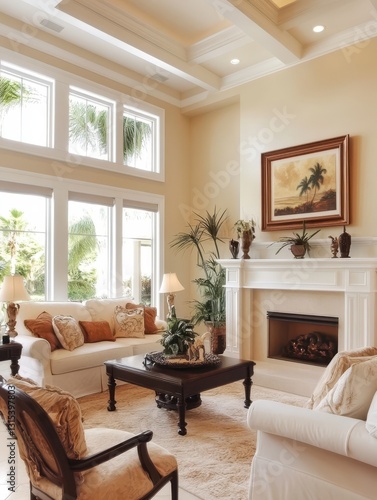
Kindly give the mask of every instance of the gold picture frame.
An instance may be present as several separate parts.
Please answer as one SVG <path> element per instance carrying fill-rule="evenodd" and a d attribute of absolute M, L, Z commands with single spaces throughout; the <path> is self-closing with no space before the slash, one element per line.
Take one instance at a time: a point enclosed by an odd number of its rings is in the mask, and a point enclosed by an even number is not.
<path fill-rule="evenodd" d="M 339 137 L 263 153 L 261 159 L 262 177 L 262 231 L 300 228 L 304 220 L 307 227 L 319 227 L 343 225 L 349 224 L 349 135 Z"/>

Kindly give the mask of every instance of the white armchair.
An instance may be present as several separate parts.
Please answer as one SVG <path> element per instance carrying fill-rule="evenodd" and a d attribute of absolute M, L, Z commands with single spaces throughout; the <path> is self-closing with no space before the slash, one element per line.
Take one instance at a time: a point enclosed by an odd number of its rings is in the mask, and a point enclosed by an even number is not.
<path fill-rule="evenodd" d="M 377 490 L 377 356 L 370 350 L 364 353 L 357 352 L 357 362 L 353 361 L 353 353 L 339 353 L 327 368 L 314 392 L 319 395 L 323 390 L 323 399 L 316 402 L 313 410 L 313 397 L 308 402 L 309 409 L 272 401 L 260 400 L 254 401 L 248 411 L 247 421 L 249 428 L 257 431 L 257 448 L 252 462 L 249 495 L 249 500 L 348 500 L 375 499 Z M 334 370 L 339 372 L 337 381 L 330 377 Z M 360 356 L 365 356 L 365 361 L 360 361 Z"/>

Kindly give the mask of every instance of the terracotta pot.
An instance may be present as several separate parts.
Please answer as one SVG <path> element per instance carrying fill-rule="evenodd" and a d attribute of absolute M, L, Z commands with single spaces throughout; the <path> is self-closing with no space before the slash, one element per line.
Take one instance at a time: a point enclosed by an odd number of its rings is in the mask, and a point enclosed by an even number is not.
<path fill-rule="evenodd" d="M 223 354 L 226 348 L 226 325 L 219 326 L 215 326 L 210 322 L 206 322 L 206 325 L 210 334 L 210 345 L 211 353 L 219 355 L 219 354 Z"/>
<path fill-rule="evenodd" d="M 304 258 L 306 251 L 306 247 L 303 245 L 291 245 L 290 249 L 292 253 L 296 259 L 300 259 Z"/>

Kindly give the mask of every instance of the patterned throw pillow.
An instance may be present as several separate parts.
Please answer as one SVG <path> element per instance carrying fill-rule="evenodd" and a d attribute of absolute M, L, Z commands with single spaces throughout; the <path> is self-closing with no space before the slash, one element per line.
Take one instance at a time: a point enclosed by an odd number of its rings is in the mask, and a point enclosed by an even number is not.
<path fill-rule="evenodd" d="M 131 303 L 127 303 L 126 308 L 130 310 L 134 310 L 139 308 L 143 308 L 144 312 L 144 330 L 145 334 L 154 334 L 158 332 L 158 328 L 155 323 L 157 315 L 157 308 L 145 306 L 142 304 L 139 305 Z"/>
<path fill-rule="evenodd" d="M 43 312 L 35 319 L 27 319 L 23 321 L 26 327 L 34 336 L 45 339 L 49 342 L 51 347 L 51 352 L 58 348 L 61 348 L 61 345 L 54 331 L 52 324 L 52 315 L 47 312 Z"/>
<path fill-rule="evenodd" d="M 130 310 L 123 306 L 116 306 L 114 312 L 115 336 L 117 337 L 140 338 L 145 338 L 144 329 L 144 308 L 139 308 Z"/>
<path fill-rule="evenodd" d="M 84 336 L 76 319 L 71 316 L 58 315 L 53 317 L 52 323 L 54 331 L 56 335 L 64 349 L 71 351 L 84 344 Z"/>
<path fill-rule="evenodd" d="M 113 335 L 108 322 L 106 321 L 79 321 L 79 324 L 82 330 L 84 337 L 84 343 L 92 343 L 102 341 L 115 341 L 115 337 Z"/>

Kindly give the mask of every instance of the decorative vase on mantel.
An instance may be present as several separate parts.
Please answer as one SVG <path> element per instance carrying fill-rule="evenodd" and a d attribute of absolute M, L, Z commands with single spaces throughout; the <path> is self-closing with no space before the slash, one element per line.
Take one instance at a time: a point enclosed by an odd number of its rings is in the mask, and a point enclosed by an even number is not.
<path fill-rule="evenodd" d="M 237 259 L 239 251 L 239 245 L 240 247 L 239 241 L 232 239 L 231 240 L 229 243 L 229 248 L 233 259 Z"/>
<path fill-rule="evenodd" d="M 252 231 L 250 230 L 246 230 L 241 233 L 241 248 L 243 252 L 242 259 L 250 259 L 249 252 L 253 239 Z"/>
<path fill-rule="evenodd" d="M 340 257 L 343 258 L 349 258 L 349 254 L 351 245 L 351 236 L 350 234 L 346 232 L 345 225 L 343 228 L 343 232 L 338 238 L 338 242 L 340 253 Z"/>

